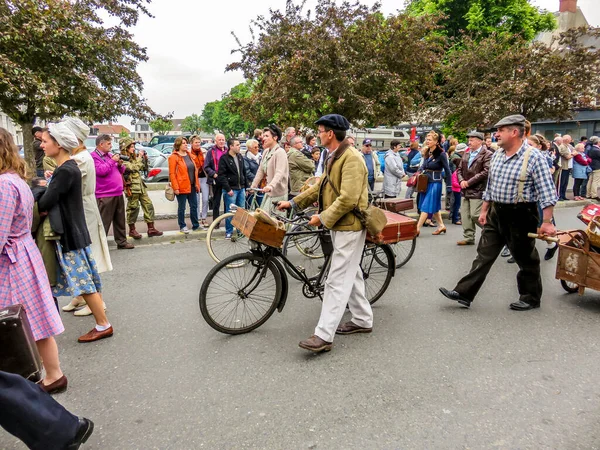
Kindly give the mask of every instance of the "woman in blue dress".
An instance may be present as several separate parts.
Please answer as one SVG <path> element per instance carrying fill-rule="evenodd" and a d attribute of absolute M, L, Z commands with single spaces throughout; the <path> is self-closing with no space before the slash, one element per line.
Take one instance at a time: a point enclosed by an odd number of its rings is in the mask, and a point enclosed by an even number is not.
<path fill-rule="evenodd" d="M 430 131 L 427 135 L 424 143 L 429 150 L 430 156 L 423 161 L 421 168 L 422 172 L 428 177 L 427 191 L 421 196 L 419 205 L 420 215 L 417 228 L 418 235 L 429 214 L 433 214 L 438 227 L 432 234 L 439 235 L 446 232 L 441 213 L 442 181 L 446 180 L 446 186 L 451 186 L 451 172 L 446 154 L 443 150 L 440 144 L 440 134 L 434 131 Z"/>

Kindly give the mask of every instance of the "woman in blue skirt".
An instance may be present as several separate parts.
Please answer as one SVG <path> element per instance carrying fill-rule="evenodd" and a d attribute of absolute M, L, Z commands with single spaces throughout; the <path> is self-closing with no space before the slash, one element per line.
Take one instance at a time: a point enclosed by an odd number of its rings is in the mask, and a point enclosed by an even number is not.
<path fill-rule="evenodd" d="M 427 191 L 421 197 L 419 206 L 420 214 L 419 220 L 417 226 L 418 235 L 429 214 L 433 214 L 439 228 L 431 234 L 436 235 L 446 232 L 441 213 L 442 181 L 446 179 L 446 186 L 451 186 L 451 171 L 449 167 L 448 159 L 440 144 L 440 134 L 434 131 L 430 131 L 425 140 L 425 144 L 429 150 L 430 156 L 423 162 L 421 170 L 428 178 Z"/>

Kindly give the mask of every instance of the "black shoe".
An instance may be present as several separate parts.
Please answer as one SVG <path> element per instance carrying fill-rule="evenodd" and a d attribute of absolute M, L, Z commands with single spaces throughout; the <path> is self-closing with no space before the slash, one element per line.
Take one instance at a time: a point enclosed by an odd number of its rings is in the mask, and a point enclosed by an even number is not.
<path fill-rule="evenodd" d="M 74 440 L 67 446 L 67 450 L 75 450 L 79 449 L 81 445 L 87 441 L 93 432 L 94 428 L 94 423 L 90 420 L 86 418 L 79 418 L 79 422 L 77 431 Z"/>
<path fill-rule="evenodd" d="M 507 261 L 507 263 L 512 264 L 514 264 L 516 262 L 514 258 L 514 257 L 511 256 Z"/>
<path fill-rule="evenodd" d="M 438 289 L 445 297 L 451 300 L 456 301 L 460 304 L 468 308 L 470 307 L 471 301 L 464 297 L 456 291 L 452 290 L 451 291 L 442 287 Z"/>
<path fill-rule="evenodd" d="M 509 257 L 510 255 L 510 251 L 506 245 L 501 252 L 501 257 Z"/>
<path fill-rule="evenodd" d="M 524 311 L 529 310 L 540 307 L 540 304 L 530 304 L 523 301 L 520 301 L 510 304 L 510 309 L 518 311 Z"/>
<path fill-rule="evenodd" d="M 544 257 L 544 261 L 545 259 L 547 261 L 552 259 L 558 249 L 558 245 L 557 243 L 554 247 L 550 248 L 548 248 Z"/>

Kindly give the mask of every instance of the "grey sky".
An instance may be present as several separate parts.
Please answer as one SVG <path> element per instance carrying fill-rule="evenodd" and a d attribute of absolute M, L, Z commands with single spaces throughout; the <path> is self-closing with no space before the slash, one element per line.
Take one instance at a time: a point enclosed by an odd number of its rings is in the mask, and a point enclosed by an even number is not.
<path fill-rule="evenodd" d="M 244 44 L 250 37 L 248 29 L 250 20 L 260 14 L 267 15 L 269 8 L 280 9 L 285 8 L 285 0 L 219 0 L 215 1 L 199 0 L 153 0 L 150 6 L 154 18 L 142 18 L 134 31 L 136 41 L 147 49 L 149 61 L 141 65 L 139 71 L 145 83 L 144 95 L 153 109 L 162 115 L 172 110 L 177 119 L 193 113 L 201 113 L 204 103 L 218 99 L 233 86 L 243 81 L 241 72 L 225 72 L 225 65 L 236 60 L 237 55 L 232 55 L 231 51 L 237 45 L 230 31 L 235 32 Z M 592 26 L 600 26 L 600 10 L 597 6 L 598 0 L 579 0 L 578 4 Z M 393 13 L 404 5 L 404 0 L 380 0 L 385 14 Z M 551 11 L 558 10 L 559 0 L 532 0 L 533 4 Z M 372 5 L 376 0 L 362 0 L 366 4 Z M 309 0 L 307 6 L 312 7 L 317 1 Z M 127 125 L 126 120 L 119 121 Z"/>

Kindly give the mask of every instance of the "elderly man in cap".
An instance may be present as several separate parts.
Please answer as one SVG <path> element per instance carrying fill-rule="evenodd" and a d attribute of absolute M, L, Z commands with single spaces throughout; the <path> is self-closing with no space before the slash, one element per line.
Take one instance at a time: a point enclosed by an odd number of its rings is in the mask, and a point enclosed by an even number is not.
<path fill-rule="evenodd" d="M 484 227 L 477 250 L 478 254 L 469 273 L 460 280 L 453 291 L 440 287 L 440 292 L 445 296 L 468 308 L 477 294 L 504 245 L 506 244 L 519 267 L 517 281 L 520 298 L 509 306 L 512 310 L 523 311 L 540 307 L 542 291 L 542 285 L 540 273 L 540 259 L 535 246 L 535 240 L 528 237 L 528 233 L 535 233 L 538 225 L 538 201 L 543 211 L 543 222 L 540 228 L 540 234 L 552 236 L 557 233 L 552 222 L 553 209 L 558 199 L 546 159 L 540 151 L 529 146 L 525 139 L 525 118 L 520 115 L 513 115 L 504 118 L 494 126 L 497 128 L 496 136 L 501 147 L 491 158 L 487 187 L 483 195 L 483 203 L 478 222 Z"/>
<path fill-rule="evenodd" d="M 354 208 L 364 209 L 368 206 L 367 171 L 362 155 L 344 139 L 350 123 L 342 116 L 335 113 L 321 117 L 316 123 L 321 142 L 330 151 L 320 182 L 296 197 L 290 202 L 280 202 L 278 208 L 283 210 L 294 206 L 302 210 L 318 200 L 320 211 L 308 221 L 311 226 L 324 226 L 331 230 L 331 237 L 333 248 L 329 272 L 326 280 L 321 315 L 313 336 L 299 343 L 300 347 L 317 353 L 331 350 L 334 334 L 368 333 L 372 331 L 373 321 L 372 309 L 365 295 L 365 287 L 360 262 L 367 232 L 353 212 Z M 339 326 L 339 324 L 345 311 L 347 304 L 353 319 Z"/>
<path fill-rule="evenodd" d="M 484 140 L 484 135 L 480 132 L 474 131 L 467 134 L 468 140 L 468 151 L 463 154 L 460 162 L 457 166 L 457 174 L 461 189 L 462 194 L 461 213 L 461 218 L 463 229 L 463 235 L 464 239 L 457 242 L 459 246 L 470 245 L 475 245 L 476 226 L 480 215 L 483 202 L 482 197 L 487 185 L 490 162 L 493 153 L 483 144 Z"/>
<path fill-rule="evenodd" d="M 374 191 L 375 181 L 380 169 L 381 164 L 377 155 L 373 153 L 372 148 L 372 142 L 369 138 L 362 141 L 362 149 L 361 149 L 368 172 L 368 181 L 371 191 Z"/>

